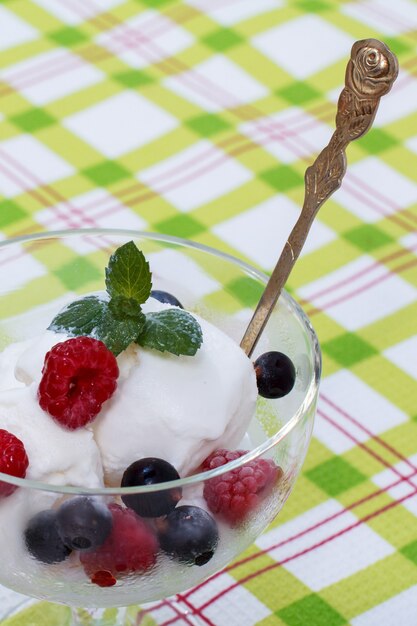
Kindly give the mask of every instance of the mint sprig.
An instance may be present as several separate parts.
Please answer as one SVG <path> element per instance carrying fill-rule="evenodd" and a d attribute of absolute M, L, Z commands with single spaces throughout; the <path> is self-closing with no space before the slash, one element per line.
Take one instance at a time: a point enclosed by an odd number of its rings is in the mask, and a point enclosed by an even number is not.
<path fill-rule="evenodd" d="M 162 352 L 168 351 L 176 355 L 181 355 L 194 356 L 201 345 L 202 341 L 202 334 L 201 327 L 192 315 L 182 309 L 173 308 L 147 314 L 145 324 L 143 330 L 138 338 L 138 343 L 143 346 L 156 349 Z"/>
<path fill-rule="evenodd" d="M 134 341 L 145 325 L 146 319 L 138 304 L 136 314 L 120 315 L 115 311 L 110 302 L 101 299 L 96 296 L 89 296 L 70 304 L 57 315 L 48 329 L 58 333 L 65 333 L 71 336 L 89 336 L 102 341 L 116 356 L 125 349 Z"/>
<path fill-rule="evenodd" d="M 138 304 L 142 304 L 148 299 L 152 287 L 151 274 L 148 263 L 143 254 L 132 241 L 130 241 L 117 249 L 111 256 L 105 272 L 106 279 L 105 279 L 107 291 L 111 298 L 119 297 L 123 297 L 135 300 Z"/>
<path fill-rule="evenodd" d="M 173 308 L 147 314 L 142 313 L 141 306 L 151 294 L 152 283 L 149 265 L 141 251 L 131 241 L 118 248 L 110 258 L 105 273 L 105 281 L 108 298 L 92 295 L 78 300 L 66 306 L 53 320 L 48 329 L 58 333 L 65 333 L 70 336 L 89 336 L 100 340 L 117 356 L 134 341 L 143 346 L 156 349 L 162 352 L 167 351 L 177 355 L 194 356 L 203 341 L 201 327 L 192 315 L 181 309 Z"/>

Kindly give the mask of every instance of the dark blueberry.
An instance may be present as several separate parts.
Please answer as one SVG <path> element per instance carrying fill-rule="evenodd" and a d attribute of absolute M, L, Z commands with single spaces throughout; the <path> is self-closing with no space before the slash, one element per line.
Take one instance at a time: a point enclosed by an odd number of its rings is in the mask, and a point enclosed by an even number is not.
<path fill-rule="evenodd" d="M 171 294 L 167 292 L 159 290 L 152 290 L 150 294 L 150 296 L 154 298 L 162 303 L 164 303 L 180 307 L 180 308 L 184 308 L 180 301 L 174 296 Z"/>
<path fill-rule="evenodd" d="M 158 521 L 159 540 L 162 550 L 181 562 L 200 566 L 206 564 L 212 557 L 218 545 L 219 535 L 217 525 L 212 516 L 204 510 L 195 506 L 179 506 L 164 519 Z"/>
<path fill-rule="evenodd" d="M 179 479 L 179 474 L 171 464 L 164 460 L 157 458 L 143 458 L 131 464 L 124 473 L 122 480 L 121 487 L 127 487 L 152 485 Z M 158 492 L 143 494 L 127 495 L 122 496 L 122 500 L 126 506 L 132 509 L 138 514 L 143 517 L 159 517 L 167 514 L 174 509 L 176 505 L 182 496 L 182 488 L 172 488 Z"/>
<path fill-rule="evenodd" d="M 104 504 L 88 497 L 78 497 L 66 501 L 61 505 L 57 512 L 57 527 L 59 535 L 65 544 L 74 550 L 87 550 L 96 548 L 102 545 L 110 533 L 112 528 L 112 514 Z"/>
<path fill-rule="evenodd" d="M 44 563 L 51 564 L 60 562 L 66 559 L 72 551 L 65 545 L 60 536 L 57 529 L 56 518 L 56 512 L 52 510 L 45 510 L 35 515 L 29 522 L 24 534 L 27 548 L 30 553 L 38 560 Z"/>
<path fill-rule="evenodd" d="M 280 398 L 288 394 L 292 389 L 295 383 L 296 373 L 293 363 L 285 354 L 275 351 L 263 353 L 254 363 L 259 394 L 266 398 L 273 399 Z"/>

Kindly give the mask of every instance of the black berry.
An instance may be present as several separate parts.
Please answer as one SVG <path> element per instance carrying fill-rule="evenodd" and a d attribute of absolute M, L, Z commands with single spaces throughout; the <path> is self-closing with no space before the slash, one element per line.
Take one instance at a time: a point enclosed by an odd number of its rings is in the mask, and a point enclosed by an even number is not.
<path fill-rule="evenodd" d="M 168 304 L 180 307 L 180 308 L 184 308 L 180 301 L 176 297 L 169 293 L 164 291 L 158 290 L 151 290 L 150 296 L 154 298 L 162 303 Z"/>
<path fill-rule="evenodd" d="M 164 460 L 157 458 L 143 458 L 131 464 L 124 473 L 122 480 L 121 487 L 127 487 L 152 485 L 179 479 L 179 474 L 171 464 Z M 167 514 L 174 509 L 176 505 L 181 498 L 182 492 L 182 488 L 174 488 L 146 494 L 124 495 L 122 499 L 125 505 L 133 510 L 142 517 L 159 517 Z"/>
<path fill-rule="evenodd" d="M 66 559 L 71 552 L 70 548 L 65 545 L 60 536 L 57 529 L 56 518 L 56 512 L 52 510 L 45 510 L 35 515 L 29 522 L 24 534 L 27 548 L 30 553 L 38 560 L 44 563 L 51 564 L 60 562 Z"/>
<path fill-rule="evenodd" d="M 293 363 L 285 354 L 275 351 L 265 353 L 258 357 L 254 364 L 257 379 L 257 383 L 259 394 L 266 398 L 273 399 L 280 398 L 288 394 L 292 389 L 295 383 L 296 373 Z"/>
<path fill-rule="evenodd" d="M 87 550 L 96 548 L 103 544 L 110 533 L 112 528 L 112 515 L 105 505 L 88 497 L 78 497 L 65 501 L 57 511 L 57 529 L 60 536 L 64 543 L 73 550 Z"/>
<path fill-rule="evenodd" d="M 180 506 L 170 513 L 165 519 L 158 521 L 159 540 L 162 550 L 181 562 L 200 566 L 206 564 L 213 556 L 218 544 L 219 536 L 217 525 L 212 516 L 204 510 L 195 506 Z"/>

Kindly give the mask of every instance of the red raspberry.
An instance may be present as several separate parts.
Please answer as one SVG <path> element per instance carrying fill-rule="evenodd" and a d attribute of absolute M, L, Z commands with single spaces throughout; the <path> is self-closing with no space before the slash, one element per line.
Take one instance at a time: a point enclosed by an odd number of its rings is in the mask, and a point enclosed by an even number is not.
<path fill-rule="evenodd" d="M 25 478 L 29 462 L 23 442 L 6 430 L 0 429 L 0 472 L 16 477 Z M 11 495 L 18 487 L 5 482 L 0 481 L 0 497 L 6 497 Z"/>
<path fill-rule="evenodd" d="M 46 354 L 38 395 L 40 406 L 62 425 L 72 430 L 83 426 L 92 421 L 98 414 L 104 401 L 110 398 L 116 389 L 119 372 L 116 358 L 101 341 L 85 336 L 72 338 L 57 344 Z"/>
<path fill-rule="evenodd" d="M 273 486 L 282 476 L 282 470 L 270 459 L 256 459 L 239 468 L 230 471 L 217 477 L 205 482 L 204 489 L 204 496 L 211 511 L 220 516 L 233 525 L 242 521 L 270 492 Z M 247 454 L 247 450 L 230 451 L 221 449 L 214 452 L 203 462 L 203 471 L 214 469 Z"/>
<path fill-rule="evenodd" d="M 96 550 L 92 552 L 80 552 L 80 558 L 86 573 L 90 578 L 92 582 L 101 586 L 111 586 L 115 583 L 114 578 L 134 572 L 145 572 L 155 564 L 158 550 L 158 543 L 155 535 L 148 523 L 137 515 L 133 510 L 122 507 L 116 504 L 109 504 L 113 519 L 113 528 L 105 542 Z"/>

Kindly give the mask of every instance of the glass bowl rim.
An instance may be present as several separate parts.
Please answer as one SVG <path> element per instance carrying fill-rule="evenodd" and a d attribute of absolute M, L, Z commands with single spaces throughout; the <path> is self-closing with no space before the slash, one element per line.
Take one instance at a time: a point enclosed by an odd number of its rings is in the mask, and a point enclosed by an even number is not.
<path fill-rule="evenodd" d="M 18 478 L 0 472 L 0 480 L 19 487 L 47 492 L 69 495 L 100 496 L 116 496 L 149 493 L 193 485 L 219 476 L 226 472 L 231 471 L 263 455 L 275 446 L 292 432 L 315 401 L 321 376 L 321 351 L 317 336 L 309 319 L 301 307 L 284 289 L 279 297 L 285 300 L 287 306 L 297 317 L 304 327 L 313 350 L 313 374 L 300 405 L 287 422 L 273 435 L 257 447 L 237 459 L 217 468 L 173 481 L 137 487 L 114 487 L 92 488 L 63 485 L 54 485 L 24 478 Z M 90 235 L 109 235 L 145 239 L 175 244 L 209 254 L 232 263 L 265 285 L 269 279 L 268 275 L 229 253 L 222 252 L 212 247 L 183 238 L 159 233 L 128 229 L 104 228 L 81 228 L 39 232 L 10 238 L 0 241 L 0 248 L 38 240 Z"/>

